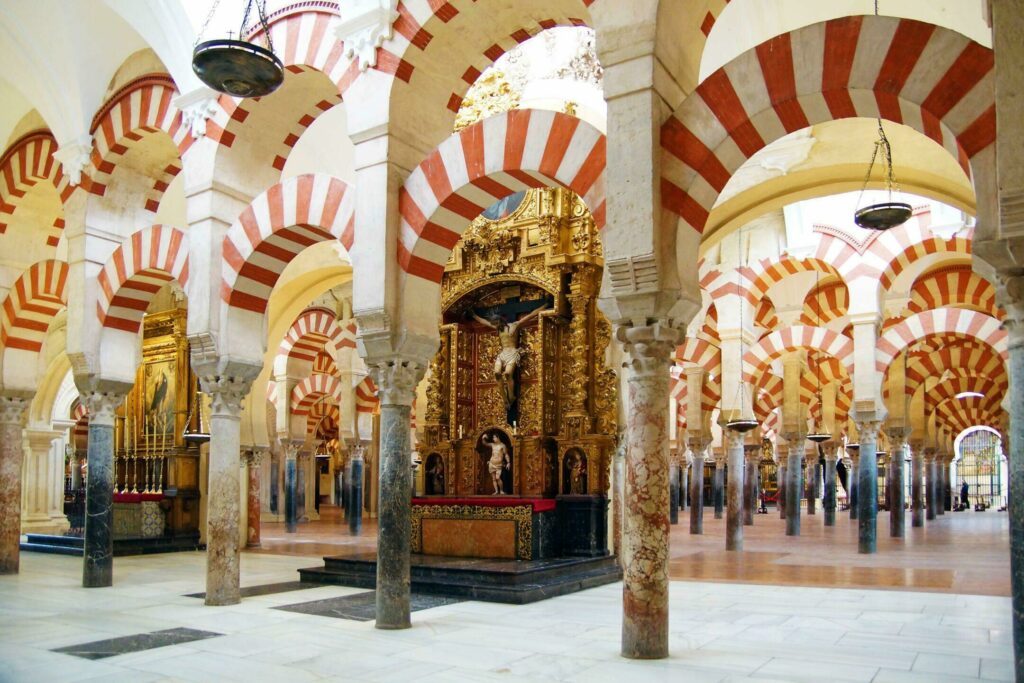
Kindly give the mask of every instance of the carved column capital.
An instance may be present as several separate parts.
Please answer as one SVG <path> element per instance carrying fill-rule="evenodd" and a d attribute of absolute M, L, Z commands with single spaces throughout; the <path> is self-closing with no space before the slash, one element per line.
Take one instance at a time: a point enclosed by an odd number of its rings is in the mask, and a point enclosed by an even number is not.
<path fill-rule="evenodd" d="M 225 416 L 235 418 L 240 418 L 243 401 L 251 389 L 253 378 L 245 376 L 217 375 L 209 375 L 199 377 L 203 391 L 211 396 L 213 415 Z"/>
<path fill-rule="evenodd" d="M 426 364 L 419 361 L 399 358 L 388 360 L 380 361 L 370 366 L 370 373 L 378 387 L 378 396 L 382 405 L 392 405 L 411 406 L 415 400 L 416 387 L 425 374 Z"/>
<path fill-rule="evenodd" d="M 743 446 L 745 439 L 745 434 L 729 429 L 724 429 L 723 432 L 727 446 L 730 449 Z"/>
<path fill-rule="evenodd" d="M 124 400 L 126 394 L 117 392 L 91 391 L 80 394 L 81 403 L 86 407 L 90 424 L 113 426 L 115 419 L 115 412 Z"/>
<path fill-rule="evenodd" d="M 903 427 L 891 427 L 884 430 L 894 448 L 904 446 L 911 431 L 909 428 Z"/>
<path fill-rule="evenodd" d="M 682 331 L 663 322 L 656 323 L 640 327 L 629 325 L 619 325 L 616 329 L 616 337 L 623 345 L 629 356 L 628 365 L 632 371 L 634 377 L 643 378 L 663 375 L 667 379 L 671 355 L 682 339 Z"/>
<path fill-rule="evenodd" d="M 21 426 L 30 403 L 28 398 L 7 396 L 0 396 L 0 424 Z"/>
<path fill-rule="evenodd" d="M 877 445 L 877 441 L 882 422 L 878 420 L 865 420 L 855 422 L 861 446 L 868 445 Z"/>

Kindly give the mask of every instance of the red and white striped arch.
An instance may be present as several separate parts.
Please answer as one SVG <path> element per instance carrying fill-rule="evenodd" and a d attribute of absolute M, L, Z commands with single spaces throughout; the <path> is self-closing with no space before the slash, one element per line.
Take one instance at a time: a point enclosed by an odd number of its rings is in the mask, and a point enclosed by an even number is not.
<path fill-rule="evenodd" d="M 0 234 L 5 233 L 10 220 L 22 198 L 39 180 L 52 184 L 62 205 L 74 190 L 63 173 L 61 165 L 52 154 L 59 148 L 55 139 L 49 131 L 33 131 L 17 139 L 0 158 Z M 46 236 L 47 246 L 56 247 L 65 221 L 59 208 L 51 223 L 51 227 Z"/>
<path fill-rule="evenodd" d="M 308 415 L 313 405 L 322 398 L 329 397 L 335 401 L 340 401 L 342 388 L 338 379 L 329 375 L 319 374 L 313 374 L 295 386 L 291 395 L 290 406 L 292 415 L 302 417 Z"/>
<path fill-rule="evenodd" d="M 312 407 L 307 417 L 307 433 L 315 437 L 319 433 L 332 438 L 337 435 L 341 415 L 339 407 L 328 397 L 321 397 Z"/>
<path fill-rule="evenodd" d="M 710 372 L 718 372 L 721 365 L 721 354 L 720 347 L 704 339 L 691 337 L 678 347 L 675 356 L 678 361 L 699 366 Z"/>
<path fill-rule="evenodd" d="M 930 271 L 917 279 L 911 289 L 911 299 L 907 307 L 911 313 L 918 313 L 937 308 L 963 306 L 979 310 L 1000 320 L 1003 316 L 995 301 L 995 289 L 989 282 L 972 271 L 971 266 L 964 264 L 957 264 Z"/>
<path fill-rule="evenodd" d="M 748 267 L 740 269 L 741 276 L 747 280 L 746 295 L 749 302 L 756 307 L 760 301 L 768 298 L 768 291 L 775 285 L 794 275 L 810 272 L 820 273 L 823 279 L 827 277 L 835 278 L 841 283 L 845 283 L 843 276 L 831 263 L 816 255 L 801 259 L 787 254 L 777 259 L 767 258 L 759 260 Z M 839 242 L 824 237 L 821 242 Z"/>
<path fill-rule="evenodd" d="M 886 264 L 878 278 L 883 291 L 887 291 L 901 273 L 925 257 L 935 254 L 947 254 L 960 257 L 971 257 L 973 240 L 971 236 L 957 236 L 947 240 L 940 237 L 927 236 L 922 239 L 905 244 L 900 244 L 898 249 L 893 249 L 891 253 L 887 254 Z"/>
<path fill-rule="evenodd" d="M 346 347 L 349 343 L 333 312 L 322 308 L 304 310 L 296 319 L 286 334 L 279 347 L 278 354 L 302 361 L 312 362 L 328 341 L 333 342 L 336 348 Z M 353 340 L 350 347 L 356 347 Z"/>
<path fill-rule="evenodd" d="M 928 311 L 913 315 L 888 329 L 878 340 L 876 348 L 876 370 L 883 374 L 896 355 L 909 346 L 930 336 L 945 334 L 953 334 L 960 337 L 973 338 L 990 345 L 1004 359 L 1008 357 L 1007 334 L 998 320 L 988 315 L 973 310 L 953 308 L 942 308 Z"/>
<path fill-rule="evenodd" d="M 355 404 L 357 413 L 376 413 L 379 408 L 378 388 L 371 377 L 365 376 L 355 389 Z"/>
<path fill-rule="evenodd" d="M 763 297 L 757 305 L 754 316 L 754 325 L 770 332 L 780 325 L 780 321 L 776 313 L 776 310 L 770 298 Z"/>
<path fill-rule="evenodd" d="M 67 305 L 67 290 L 68 265 L 64 261 L 48 260 L 31 265 L 13 284 L 2 306 L 3 316 L 0 320 L 0 343 L 4 350 L 11 349 L 39 352 L 50 324 L 57 313 Z"/>
<path fill-rule="evenodd" d="M 948 401 L 937 406 L 935 412 L 938 422 L 948 427 L 951 432 L 955 434 L 974 426 L 983 425 L 999 430 L 1004 412 L 998 399 L 991 397 L 979 398 L 973 397 L 954 401 Z"/>
<path fill-rule="evenodd" d="M 743 369 L 744 381 L 752 383 L 759 372 L 783 353 L 803 348 L 809 348 L 836 358 L 844 367 L 848 375 L 853 376 L 853 340 L 846 336 L 825 328 L 797 325 L 767 335 L 747 351 L 743 359 Z"/>
<path fill-rule="evenodd" d="M 971 376 L 954 376 L 940 382 L 928 390 L 924 395 L 926 415 L 930 413 L 938 406 L 947 401 L 958 400 L 956 396 L 965 392 L 974 392 L 984 394 L 985 398 L 997 397 L 997 401 L 1002 399 L 1006 391 L 995 381 L 987 377 Z"/>
<path fill-rule="evenodd" d="M 782 405 L 783 395 L 783 382 L 782 378 L 768 371 L 761 373 L 752 386 L 752 400 L 754 413 L 757 420 L 764 424 L 770 413 Z"/>
<path fill-rule="evenodd" d="M 262 314 L 266 309 L 271 291 L 284 269 L 302 250 L 316 243 L 338 239 L 346 249 L 351 249 L 354 236 L 354 194 L 343 180 L 324 174 L 306 174 L 290 178 L 270 188 L 253 200 L 227 232 L 223 244 L 222 299 L 231 306 Z"/>
<path fill-rule="evenodd" d="M 603 227 L 605 216 L 604 168 L 606 155 L 604 135 L 589 124 L 569 115 L 549 111 L 515 110 L 488 118 L 451 136 L 435 149 L 409 176 L 399 193 L 401 233 L 398 251 L 400 265 L 406 273 L 438 284 L 451 251 L 470 222 L 493 203 L 515 192 L 554 184 L 566 187 L 582 197 L 590 209 L 599 228 Z"/>
<path fill-rule="evenodd" d="M 990 378 L 999 385 L 1004 393 L 1008 390 L 1008 380 L 1004 361 L 992 347 L 986 344 L 975 343 L 973 344 L 962 344 L 952 347 L 947 346 L 929 353 L 909 353 L 907 358 L 905 391 L 907 395 L 913 395 L 920 386 L 929 378 L 942 376 L 946 370 L 971 376 Z"/>
<path fill-rule="evenodd" d="M 90 132 L 94 137 L 94 146 L 91 158 L 92 173 L 88 188 L 91 193 L 103 196 L 112 173 L 121 157 L 129 150 L 131 145 L 150 133 L 163 132 L 168 136 L 176 151 L 176 157 L 166 161 L 180 163 L 180 159 L 194 141 L 188 126 L 184 124 L 181 113 L 173 104 L 173 99 L 179 94 L 171 77 L 165 74 L 151 74 L 134 80 L 117 91 L 94 116 Z"/>
<path fill-rule="evenodd" d="M 665 123 L 660 134 L 665 154 L 662 196 L 664 205 L 697 233 L 702 233 L 715 202 L 733 173 L 754 153 L 788 133 L 831 120 L 854 117 L 881 118 L 910 126 L 945 147 L 969 173 L 969 160 L 995 141 L 993 52 L 953 31 L 907 19 L 871 16 L 833 19 L 774 37 L 743 54 L 705 79 Z"/>
<path fill-rule="evenodd" d="M 113 252 L 97 277 L 100 290 L 97 305 L 97 315 L 102 327 L 121 330 L 134 334 L 138 333 L 145 312 L 157 292 L 173 279 L 184 288 L 188 282 L 189 243 L 187 235 L 182 231 L 167 225 L 155 225 L 134 233 Z"/>
<path fill-rule="evenodd" d="M 821 283 L 818 287 L 812 288 L 805 298 L 803 312 L 800 319 L 801 323 L 807 325 L 825 325 L 847 314 L 849 306 L 849 299 L 847 285 L 841 281 Z"/>

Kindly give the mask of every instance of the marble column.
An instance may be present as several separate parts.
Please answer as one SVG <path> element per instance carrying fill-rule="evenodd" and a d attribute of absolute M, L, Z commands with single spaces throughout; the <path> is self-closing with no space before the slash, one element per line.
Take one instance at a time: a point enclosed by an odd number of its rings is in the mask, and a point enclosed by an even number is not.
<path fill-rule="evenodd" d="M 729 474 L 727 488 L 726 550 L 739 551 L 743 550 L 743 529 L 745 464 L 744 435 L 725 428 L 726 442 Z"/>
<path fill-rule="evenodd" d="M 285 527 L 286 533 L 296 533 L 298 520 L 298 465 L 297 460 L 298 446 L 287 443 L 284 447 L 285 466 L 284 479 L 284 499 Z"/>
<path fill-rule="evenodd" d="M 859 454 L 859 450 L 853 450 L 850 455 L 850 466 L 847 473 L 847 479 L 849 486 L 849 503 L 850 519 L 858 519 L 859 509 L 859 475 L 858 477 L 860 459 Z"/>
<path fill-rule="evenodd" d="M 680 467 L 679 498 L 679 510 L 684 511 L 689 507 L 689 462 L 685 457 L 681 460 Z"/>
<path fill-rule="evenodd" d="M 924 454 L 920 444 L 914 444 L 911 451 L 911 521 L 912 527 L 923 527 L 925 522 L 925 489 L 924 485 L 925 465 Z"/>
<path fill-rule="evenodd" d="M 623 586 L 623 615 L 621 653 L 624 657 L 642 659 L 664 658 L 668 656 L 668 535 L 668 519 L 665 513 L 669 491 L 667 406 L 669 399 L 668 373 L 669 359 L 680 336 L 678 330 L 658 324 L 644 327 L 618 327 L 616 333 L 628 354 L 627 375 L 629 391 L 626 467 L 626 504 L 624 521 L 625 551 Z"/>
<path fill-rule="evenodd" d="M 401 358 L 377 363 L 371 371 L 379 389 L 380 409 L 378 541 L 376 576 L 376 629 L 402 629 L 411 627 L 410 562 L 411 524 L 411 466 L 410 416 L 416 388 L 425 371 L 425 363 Z"/>
<path fill-rule="evenodd" d="M 835 526 L 837 503 L 837 445 L 833 442 L 829 442 L 823 447 L 825 458 L 824 491 L 823 506 L 824 526 Z"/>
<path fill-rule="evenodd" d="M 282 510 L 279 479 L 281 478 L 281 465 L 282 455 L 274 449 L 269 454 L 270 461 L 268 486 L 269 504 L 269 511 L 276 515 L 280 515 Z"/>
<path fill-rule="evenodd" d="M 858 552 L 864 554 L 873 554 L 877 548 L 877 439 L 880 423 L 872 420 L 857 421 L 857 426 L 860 442 L 860 460 L 858 470 Z"/>
<path fill-rule="evenodd" d="M 694 448 L 693 454 L 692 475 L 690 479 L 690 533 L 698 535 L 703 533 L 703 520 L 704 502 L 703 497 L 705 452 L 703 448 L 698 449 Z"/>
<path fill-rule="evenodd" d="M 621 569 L 624 556 L 622 544 L 623 540 L 623 518 L 625 487 L 625 460 L 626 440 L 624 434 L 620 433 L 617 447 L 614 453 L 611 465 L 611 482 L 612 490 L 611 513 L 612 537 L 615 555 Z"/>
<path fill-rule="evenodd" d="M 805 485 L 808 515 L 816 515 L 817 483 L 819 474 L 817 462 L 818 458 L 816 446 L 811 441 L 811 453 L 806 456 L 806 480 Z"/>
<path fill-rule="evenodd" d="M 0 396 L 0 575 L 9 574 L 17 574 L 19 570 L 19 553 L 21 522 L 21 472 L 23 460 L 22 443 L 22 423 L 30 401 L 25 397 Z"/>
<path fill-rule="evenodd" d="M 112 585 L 113 551 L 114 433 L 115 410 L 123 402 L 125 393 L 95 391 L 82 394 L 81 398 L 89 413 L 89 427 L 87 457 L 88 463 L 86 490 L 86 512 L 84 538 L 83 587 L 108 587 Z"/>
<path fill-rule="evenodd" d="M 948 484 L 949 472 L 949 465 L 945 454 L 937 456 L 937 461 L 938 475 L 936 479 L 938 487 L 937 496 L 937 506 L 936 513 L 941 516 L 945 514 L 945 510 L 946 488 Z"/>
<path fill-rule="evenodd" d="M 1006 283 L 1015 305 L 1009 308 L 1003 325 L 1008 332 L 1008 367 L 1010 394 L 1008 398 L 1009 427 L 1003 441 L 1009 440 L 1006 450 L 1009 484 L 1008 504 L 1013 625 L 1013 636 L 1015 669 L 1015 680 L 1024 682 L 1024 451 L 1024 401 L 1021 396 L 1024 385 L 1024 315 L 1020 303 L 1024 298 L 1024 278 L 1014 277 Z M 1022 25 L 1019 11 L 1014 17 L 1018 28 Z M 1019 39 L 1020 31 L 1013 36 Z M 1019 157 L 1013 163 L 1020 164 Z"/>
<path fill-rule="evenodd" d="M 926 473 L 925 488 L 926 520 L 934 520 L 936 516 L 936 478 L 938 470 L 935 456 L 934 449 L 926 449 L 925 454 L 925 475 Z"/>
<path fill-rule="evenodd" d="M 254 449 L 247 453 L 246 462 L 248 479 L 247 496 L 247 535 L 246 548 L 257 548 L 261 546 L 261 499 L 260 495 L 261 477 L 261 463 L 264 452 Z"/>
<path fill-rule="evenodd" d="M 240 512 L 239 477 L 240 437 L 240 418 L 243 399 L 250 391 L 252 380 L 260 368 L 247 368 L 248 372 L 240 375 L 222 374 L 201 376 L 202 389 L 211 396 L 211 439 L 209 443 L 207 522 L 206 605 L 217 606 L 238 604 L 240 600 L 239 534 Z"/>
<path fill-rule="evenodd" d="M 902 429 L 893 429 L 888 432 L 890 440 L 890 475 L 889 488 L 890 516 L 890 537 L 904 538 L 905 532 L 905 503 L 903 475 L 905 455 L 905 444 L 906 432 Z"/>
<path fill-rule="evenodd" d="M 715 461 L 715 468 L 713 476 L 712 491 L 714 507 L 714 519 L 722 519 L 724 510 L 724 494 L 726 455 L 716 456 Z"/>
<path fill-rule="evenodd" d="M 677 525 L 679 520 L 678 508 L 680 480 L 679 465 L 674 462 L 670 464 L 670 485 L 669 508 L 669 515 L 670 525 Z"/>
<path fill-rule="evenodd" d="M 296 453 L 296 477 L 295 491 L 296 523 L 309 522 L 307 507 L 306 485 L 309 454 L 300 450 Z"/>
<path fill-rule="evenodd" d="M 805 449 L 804 435 L 791 433 L 785 436 L 788 446 L 788 454 L 786 470 L 786 519 L 785 532 L 787 536 L 799 536 L 801 529 L 801 501 L 803 488 L 801 483 L 803 469 L 802 460 Z"/>
<path fill-rule="evenodd" d="M 351 453 L 349 495 L 347 511 L 347 518 L 350 535 L 357 536 L 361 534 L 363 506 L 364 472 L 364 445 L 357 444 L 351 448 Z"/>
<path fill-rule="evenodd" d="M 743 525 L 752 526 L 754 522 L 754 517 L 758 504 L 759 482 L 759 466 L 760 446 L 754 446 L 744 446 L 745 470 L 744 478 L 745 498 L 743 510 Z"/>
<path fill-rule="evenodd" d="M 778 446 L 777 465 L 777 491 L 776 500 L 780 519 L 786 519 L 786 485 L 787 469 L 786 462 L 787 458 L 783 456 L 783 452 L 788 452 L 785 446 Z"/>

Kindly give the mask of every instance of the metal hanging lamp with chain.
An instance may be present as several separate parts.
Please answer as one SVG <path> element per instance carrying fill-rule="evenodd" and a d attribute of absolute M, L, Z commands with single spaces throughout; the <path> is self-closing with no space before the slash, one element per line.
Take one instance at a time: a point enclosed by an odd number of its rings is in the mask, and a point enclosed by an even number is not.
<path fill-rule="evenodd" d="M 246 34 L 247 27 L 254 5 L 266 45 L 265 47 L 241 39 L 225 38 L 209 40 L 199 43 L 194 48 L 192 64 L 194 72 L 204 84 L 221 93 L 240 98 L 260 97 L 272 93 L 282 84 L 284 77 L 284 65 L 274 52 L 265 10 L 267 0 L 247 0 L 238 34 L 240 38 Z M 217 0 L 212 6 L 203 28 L 209 23 L 219 3 Z"/>
<path fill-rule="evenodd" d="M 194 398 L 187 420 L 185 429 L 182 436 L 183 440 L 187 443 L 201 444 L 209 442 L 211 437 L 206 425 L 204 425 L 202 407 L 202 391 L 196 391 Z"/>
<path fill-rule="evenodd" d="M 820 276 L 820 271 L 815 270 L 815 317 L 816 327 L 821 328 Z M 820 369 L 821 365 L 820 361 L 816 357 L 815 362 L 816 384 L 816 396 L 823 423 L 824 416 L 823 413 L 824 409 L 823 405 L 821 375 Z M 832 435 L 823 431 L 815 431 L 807 436 L 808 440 L 819 444 L 830 440 Z M 816 427 L 821 426 L 816 422 Z"/>
<path fill-rule="evenodd" d="M 858 227 L 873 230 L 882 231 L 897 227 L 907 221 L 912 215 L 912 208 L 910 204 L 893 199 L 893 192 L 899 191 L 893 168 L 891 145 L 885 133 L 881 118 L 877 119 L 879 138 L 875 143 L 868 169 L 860 194 L 854 216 L 854 221 Z M 870 181 L 873 168 L 880 151 L 884 168 L 887 196 L 886 200 L 861 207 L 860 200 Z M 879 15 L 878 0 L 874 2 L 875 16 Z"/>
<path fill-rule="evenodd" d="M 745 352 L 745 346 L 743 334 L 745 328 L 744 321 L 744 303 L 740 302 L 740 335 L 739 358 L 740 377 L 738 382 L 736 403 L 738 412 L 735 419 L 726 422 L 726 428 L 737 433 L 746 433 L 757 427 L 759 423 L 751 416 L 744 416 L 743 411 L 746 404 L 746 387 L 742 377 L 743 359 Z M 738 236 L 737 247 L 737 275 L 740 271 L 742 256 L 742 239 L 745 231 L 741 229 Z"/>

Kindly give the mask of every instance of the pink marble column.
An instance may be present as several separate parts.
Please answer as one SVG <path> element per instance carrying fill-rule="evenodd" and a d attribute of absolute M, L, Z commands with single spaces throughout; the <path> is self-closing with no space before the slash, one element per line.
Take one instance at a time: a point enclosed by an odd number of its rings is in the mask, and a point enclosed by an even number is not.
<path fill-rule="evenodd" d="M 656 324 L 644 327 L 618 327 L 617 335 L 629 355 L 628 369 L 629 403 L 628 412 L 624 522 L 624 555 L 622 655 L 629 658 L 650 659 L 668 657 L 668 610 L 669 472 L 667 412 L 669 397 L 669 358 L 680 337 L 676 329 Z"/>
<path fill-rule="evenodd" d="M 23 459 L 22 438 L 22 422 L 29 403 L 27 398 L 0 396 L 0 574 L 17 574 L 19 569 L 19 551 L 21 524 L 21 472 Z"/>
<path fill-rule="evenodd" d="M 743 520 L 745 479 L 744 434 L 725 429 L 725 435 L 727 442 L 728 473 L 727 498 L 726 550 L 733 551 L 739 551 L 743 549 Z"/>
<path fill-rule="evenodd" d="M 240 417 L 243 399 L 251 387 L 252 377 L 224 375 L 201 376 L 203 389 L 211 395 L 212 402 L 207 509 L 207 542 L 206 605 L 215 606 L 238 604 L 240 599 L 239 534 L 240 512 L 239 474 L 240 440 Z"/>
<path fill-rule="evenodd" d="M 259 450 L 251 450 L 247 456 L 246 461 L 248 478 L 247 497 L 247 548 L 257 548 L 261 546 L 260 530 L 261 522 L 261 498 L 260 494 L 261 476 L 261 464 L 263 452 Z"/>
<path fill-rule="evenodd" d="M 624 555 L 622 548 L 623 536 L 623 501 L 625 489 L 624 479 L 625 475 L 625 454 L 626 444 L 624 435 L 622 435 L 613 457 L 611 469 L 612 489 L 612 521 L 611 519 L 613 545 L 617 560 L 620 567 L 622 566 Z"/>

